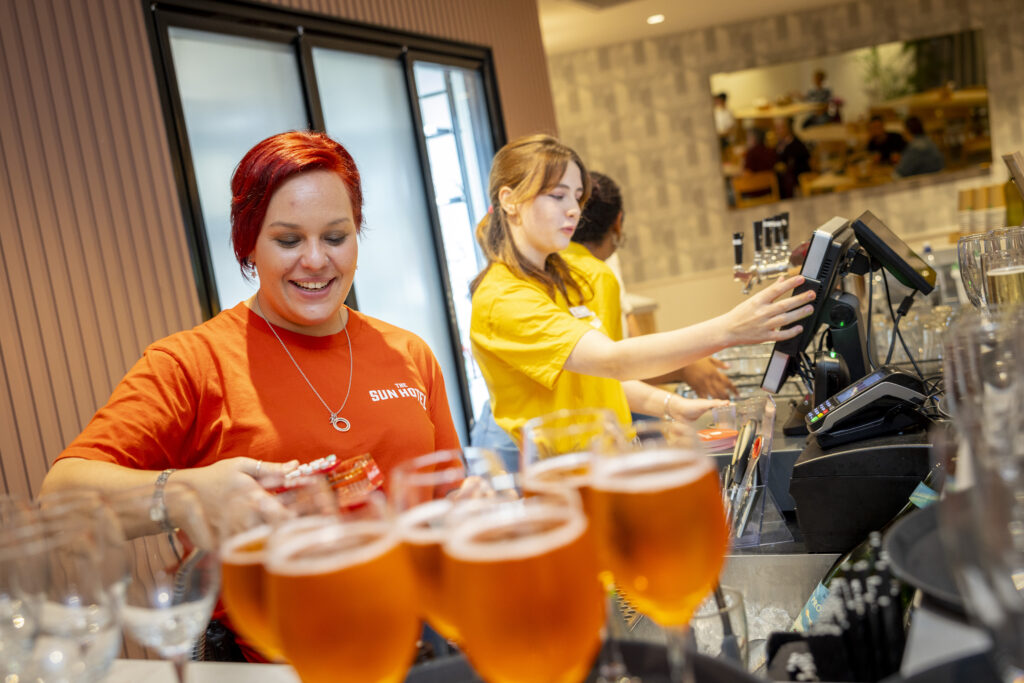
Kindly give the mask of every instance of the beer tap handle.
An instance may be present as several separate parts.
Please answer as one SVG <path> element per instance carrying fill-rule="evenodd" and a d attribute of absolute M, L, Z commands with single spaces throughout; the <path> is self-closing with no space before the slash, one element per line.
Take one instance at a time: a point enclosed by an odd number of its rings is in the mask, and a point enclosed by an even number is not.
<path fill-rule="evenodd" d="M 753 229 L 755 241 L 755 261 L 759 260 L 760 258 L 763 247 L 763 242 L 762 221 L 755 221 Z"/>
<path fill-rule="evenodd" d="M 734 249 L 734 256 L 735 268 L 738 270 L 742 270 L 743 266 L 743 239 L 744 237 L 742 232 L 737 232 L 733 234 L 732 242 Z"/>
<path fill-rule="evenodd" d="M 781 228 L 783 244 L 789 245 L 789 212 L 784 212 L 780 217 Z"/>
<path fill-rule="evenodd" d="M 773 222 L 774 241 L 777 247 L 781 247 L 783 242 L 782 231 L 782 222 L 780 218 L 776 218 Z"/>
<path fill-rule="evenodd" d="M 769 221 L 763 221 L 764 239 L 764 243 L 765 251 L 769 254 L 771 254 L 773 250 L 772 229 Z"/>

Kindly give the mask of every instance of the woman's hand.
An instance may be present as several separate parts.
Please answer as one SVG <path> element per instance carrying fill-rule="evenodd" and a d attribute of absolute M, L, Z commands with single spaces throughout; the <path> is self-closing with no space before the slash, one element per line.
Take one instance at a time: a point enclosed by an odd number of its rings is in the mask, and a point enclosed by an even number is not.
<path fill-rule="evenodd" d="M 812 302 L 816 296 L 812 289 L 795 296 L 785 296 L 805 281 L 800 275 L 790 278 L 782 279 L 745 300 L 720 318 L 725 327 L 726 347 L 789 339 L 798 335 L 804 330 L 800 324 L 786 329 L 779 329 L 810 315 L 813 311 Z"/>
<path fill-rule="evenodd" d="M 223 460 L 208 466 L 178 470 L 172 474 L 169 480 L 188 484 L 197 494 L 210 525 L 221 540 L 241 531 L 259 521 L 256 517 L 267 518 L 278 505 L 274 498 L 260 483 L 259 477 L 279 478 L 299 465 L 297 459 L 286 463 L 267 462 L 245 457 L 236 457 Z M 172 510 L 171 523 L 175 522 Z"/>
<path fill-rule="evenodd" d="M 684 367 L 679 371 L 680 378 L 689 385 L 698 396 L 712 398 L 725 399 L 738 394 L 738 390 L 732 381 L 721 370 L 728 368 L 728 364 L 712 357 L 707 357 Z"/>
<path fill-rule="evenodd" d="M 667 402 L 666 408 L 668 416 L 675 420 L 683 420 L 692 422 L 700 418 L 703 414 L 712 409 L 729 405 L 729 400 L 709 399 L 689 399 L 673 394 Z"/>

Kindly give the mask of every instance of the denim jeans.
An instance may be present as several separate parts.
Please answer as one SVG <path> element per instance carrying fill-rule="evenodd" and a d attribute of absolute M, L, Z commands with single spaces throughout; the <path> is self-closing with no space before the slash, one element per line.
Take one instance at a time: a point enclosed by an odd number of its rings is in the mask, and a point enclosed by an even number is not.
<path fill-rule="evenodd" d="M 519 471 L 519 449 L 511 438 L 495 421 L 488 400 L 483 406 L 470 434 L 470 446 L 488 448 L 496 452 L 501 458 L 507 471 L 511 473 Z"/>

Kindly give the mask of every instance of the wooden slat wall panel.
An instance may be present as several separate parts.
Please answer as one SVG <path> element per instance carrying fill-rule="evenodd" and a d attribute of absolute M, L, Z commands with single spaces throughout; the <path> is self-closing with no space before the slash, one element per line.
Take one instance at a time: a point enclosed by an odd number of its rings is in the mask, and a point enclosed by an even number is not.
<path fill-rule="evenodd" d="M 201 320 L 174 187 L 140 4 L 132 1 L 17 0 L 0 4 L 0 41 L 3 66 L 0 84 L 0 178 L 5 200 L 0 206 L 0 240 L 4 272 L 0 284 L 0 348 L 4 383 L 0 388 L 0 459 L 6 491 L 35 494 L 49 463 L 81 429 L 147 343 Z"/>
<path fill-rule="evenodd" d="M 82 428 L 149 342 L 202 321 L 149 46 L 142 3 L 137 0 L 0 0 L 0 492 L 34 495 L 50 462 Z M 508 135 L 555 130 L 555 118 L 534 0 L 275 0 L 279 6 L 492 47 Z"/>

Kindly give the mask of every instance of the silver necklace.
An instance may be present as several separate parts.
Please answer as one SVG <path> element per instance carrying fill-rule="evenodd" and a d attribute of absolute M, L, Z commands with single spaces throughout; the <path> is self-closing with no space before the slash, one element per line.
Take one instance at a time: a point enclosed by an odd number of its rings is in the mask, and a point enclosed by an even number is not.
<path fill-rule="evenodd" d="M 322 405 L 330 414 L 330 422 L 333 428 L 340 432 L 348 432 L 351 427 L 350 422 L 339 414 L 344 408 L 347 403 L 352 385 L 353 367 L 353 359 L 351 341 L 347 328 L 347 322 L 343 329 L 347 339 L 350 364 L 348 385 L 344 401 L 337 411 L 332 411 L 328 405 L 317 391 L 292 355 L 272 324 L 263 314 L 257 296 L 254 300 L 256 310 L 260 317 L 264 319 L 273 334 L 277 339 L 293 364 Z"/>

